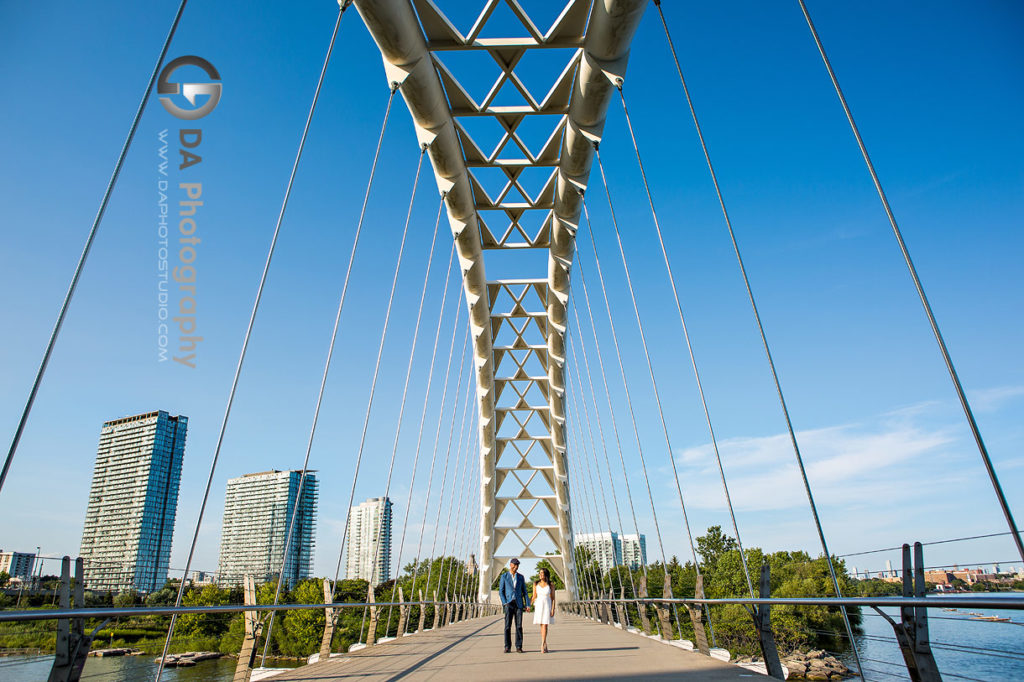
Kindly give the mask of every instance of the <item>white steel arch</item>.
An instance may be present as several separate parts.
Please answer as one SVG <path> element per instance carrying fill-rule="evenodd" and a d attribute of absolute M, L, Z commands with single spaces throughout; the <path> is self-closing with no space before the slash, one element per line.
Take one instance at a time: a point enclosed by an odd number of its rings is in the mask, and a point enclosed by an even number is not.
<path fill-rule="evenodd" d="M 487 0 L 469 33 L 463 36 L 432 0 L 355 0 L 355 5 L 382 54 L 389 82 L 399 84 L 422 144 L 429 144 L 429 155 L 456 243 L 470 317 L 477 374 L 482 500 L 479 599 L 488 600 L 494 575 L 511 555 L 498 553 L 504 542 L 518 541 L 522 549 L 512 555 L 539 558 L 531 544 L 548 537 L 558 554 L 547 557 L 575 596 L 575 579 L 566 456 L 564 385 L 566 306 L 582 192 L 587 186 L 595 143 L 600 140 L 615 81 L 624 77 L 630 46 L 647 0 L 570 0 L 548 31 L 542 32 L 517 0 Z M 547 277 L 486 280 L 483 252 L 488 249 L 547 249 Z M 472 52 L 497 64 L 501 73 L 482 101 L 476 102 L 444 63 L 446 52 Z M 515 69 L 529 50 L 571 48 L 572 56 L 562 70 L 552 74 L 552 85 L 544 97 L 535 97 Z M 484 152 L 474 141 L 462 119 L 485 116 L 501 125 L 502 138 L 493 152 Z M 531 149 L 516 131 L 527 116 L 554 117 L 558 121 L 541 149 Z M 498 9 L 509 9 L 519 25 L 507 28 L 523 35 L 506 38 L 481 38 Z M 505 174 L 505 186 L 492 198 L 477 176 L 478 169 L 493 169 Z M 540 192 L 529 193 L 520 181 L 525 169 L 552 169 Z M 523 103 L 511 106 L 494 104 L 503 88 L 515 88 Z M 509 221 L 507 229 L 495 230 L 495 218 L 482 219 L 481 211 Z M 538 231 L 530 230 L 525 215 L 542 215 Z M 511 339 L 496 345 L 498 335 Z M 506 149 L 522 151 L 511 158 Z"/>

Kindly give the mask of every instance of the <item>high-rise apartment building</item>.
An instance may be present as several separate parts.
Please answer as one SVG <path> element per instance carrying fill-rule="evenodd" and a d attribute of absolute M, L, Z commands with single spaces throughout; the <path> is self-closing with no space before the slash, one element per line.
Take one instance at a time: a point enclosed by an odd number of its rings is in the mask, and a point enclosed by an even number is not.
<path fill-rule="evenodd" d="M 619 537 L 620 552 L 623 563 L 631 569 L 635 569 L 647 564 L 646 549 L 646 538 L 644 534 L 637 535 L 634 534 L 630 535 L 623 535 Z"/>
<path fill-rule="evenodd" d="M 363 579 L 375 585 L 390 579 L 392 522 L 392 503 L 388 497 L 370 498 L 357 506 L 351 508 L 347 534 L 348 538 L 348 547 L 346 567 L 346 576 L 350 579 Z"/>
<path fill-rule="evenodd" d="M 17 578 L 25 580 L 30 579 L 34 570 L 36 557 L 36 553 L 8 552 L 4 552 L 0 549 L 0 572 L 5 572 L 12 578 Z"/>
<path fill-rule="evenodd" d="M 275 580 L 282 568 L 289 525 L 294 511 L 295 519 L 283 572 L 283 583 L 290 585 L 310 576 L 315 542 L 316 509 L 318 496 L 318 482 L 313 472 L 308 470 L 302 483 L 301 500 L 299 493 L 302 470 L 281 471 L 272 470 L 229 479 L 226 490 L 217 581 L 221 587 L 241 585 L 245 575 L 253 575 L 257 583 Z"/>
<path fill-rule="evenodd" d="M 624 565 L 630 568 L 635 569 L 646 563 L 646 538 L 644 534 L 622 535 L 612 531 L 605 532 L 574 534 L 574 546 L 585 548 L 589 551 L 593 559 L 597 561 L 602 572 L 607 572 L 615 567 Z"/>
<path fill-rule="evenodd" d="M 622 566 L 621 547 L 617 533 L 608 531 L 605 532 L 574 534 L 574 543 L 577 548 L 585 548 L 590 554 L 592 559 L 596 560 L 602 572 L 607 572 L 615 566 Z"/>
<path fill-rule="evenodd" d="M 107 421 L 102 427 L 79 554 L 84 559 L 86 587 L 92 590 L 122 591 L 131 589 L 148 592 L 160 589 L 167 579 L 188 420 L 185 416 L 171 416 L 163 410 Z"/>

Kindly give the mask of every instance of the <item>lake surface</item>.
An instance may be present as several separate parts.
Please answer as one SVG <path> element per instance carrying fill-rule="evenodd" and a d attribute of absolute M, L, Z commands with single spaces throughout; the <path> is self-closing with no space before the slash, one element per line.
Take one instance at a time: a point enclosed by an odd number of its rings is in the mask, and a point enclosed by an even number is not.
<path fill-rule="evenodd" d="M 929 631 L 934 657 L 944 678 L 953 681 L 961 678 L 999 682 L 1015 680 L 1024 681 L 1024 611 L 961 608 L 956 611 L 929 609 Z M 882 682 L 910 679 L 891 624 L 871 609 L 865 609 L 863 621 L 864 635 L 857 638 L 866 680 Z M 1012 622 L 990 622 L 970 620 L 969 612 L 1010 618 Z M 982 596 L 993 599 L 1008 597 L 1021 597 L 1021 593 L 943 595 L 966 598 Z M 852 654 L 848 652 L 840 657 L 851 669 L 856 669 Z M 898 609 L 884 609 L 893 619 L 899 622 Z"/>
<path fill-rule="evenodd" d="M 1001 682 L 1015 680 L 1024 681 L 1024 610 L 964 609 L 956 611 L 929 610 L 929 626 L 934 655 L 944 677 L 952 682 L 961 679 Z M 905 681 L 908 676 L 891 624 L 871 610 L 864 610 L 863 635 L 857 638 L 867 680 L 880 682 Z M 156 668 L 151 655 L 137 657 L 89 658 L 81 678 L 106 682 L 139 682 L 153 679 Z M 227 658 L 201 662 L 190 668 L 167 668 L 163 678 L 169 682 L 226 682 L 232 679 L 236 660 Z M 0 682 L 46 682 L 52 663 L 52 657 L 1 657 L 0 662 Z M 968 612 L 1011 618 L 1011 622 L 971 621 Z M 983 594 L 987 598 L 1019 597 L 1020 593 Z M 856 668 L 851 652 L 839 656 L 852 669 Z M 898 620 L 898 609 L 885 609 L 890 616 Z M 293 662 L 281 666 L 294 667 Z"/>

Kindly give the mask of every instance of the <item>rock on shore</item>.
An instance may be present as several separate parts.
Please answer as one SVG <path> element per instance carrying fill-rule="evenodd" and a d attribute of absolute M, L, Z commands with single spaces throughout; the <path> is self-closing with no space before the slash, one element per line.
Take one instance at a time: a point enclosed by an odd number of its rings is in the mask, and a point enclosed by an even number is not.
<path fill-rule="evenodd" d="M 185 652 L 187 653 L 169 654 L 165 662 L 165 667 L 188 667 L 193 666 L 200 661 L 219 658 L 224 655 L 218 652 Z M 158 656 L 153 662 L 159 663 L 160 659 Z"/>
<path fill-rule="evenodd" d="M 836 658 L 821 650 L 813 650 L 806 653 L 796 651 L 780 656 L 782 665 L 789 671 L 789 679 L 824 680 L 837 680 L 854 676 L 851 670 Z M 735 659 L 735 663 L 748 662 L 763 662 L 760 656 L 742 656 Z"/>

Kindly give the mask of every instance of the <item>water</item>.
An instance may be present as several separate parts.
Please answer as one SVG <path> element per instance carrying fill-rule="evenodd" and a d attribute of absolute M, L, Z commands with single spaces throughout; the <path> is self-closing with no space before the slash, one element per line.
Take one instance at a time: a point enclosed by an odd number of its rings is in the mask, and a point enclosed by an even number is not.
<path fill-rule="evenodd" d="M 997 682 L 1010 681 L 1024 681 L 1024 611 L 960 608 L 957 612 L 929 609 L 929 631 L 934 657 L 944 678 L 953 682 L 962 678 Z M 864 636 L 858 638 L 858 645 L 867 680 L 882 682 L 910 679 L 891 625 L 873 610 L 864 608 L 863 628 Z M 969 620 L 968 612 L 1010 618 L 1012 622 L 990 622 Z M 984 594 L 943 595 L 966 598 L 982 596 L 986 598 L 1021 597 L 1020 593 L 990 593 Z M 852 654 L 846 653 L 840 658 L 852 669 L 856 669 Z M 888 609 L 884 611 L 899 623 L 898 609 Z"/>
<path fill-rule="evenodd" d="M 154 679 L 157 667 L 153 661 L 154 655 L 137 656 L 88 658 L 81 679 L 85 682 L 142 682 Z M 194 667 L 180 668 L 165 668 L 163 679 L 169 682 L 219 682 L 231 680 L 236 666 L 236 661 L 233 657 L 199 662 Z M 52 657 L 12 657 L 0 657 L 0 682 L 46 682 L 52 665 Z M 295 667 L 297 662 L 280 662 L 279 667 Z M 267 661 L 268 667 L 274 667 L 274 662 Z"/>

